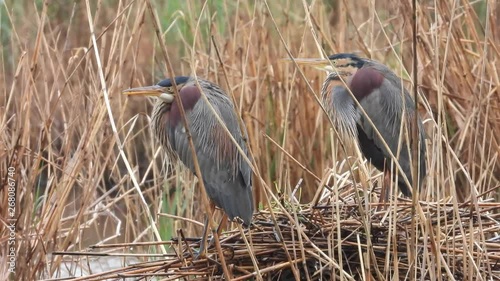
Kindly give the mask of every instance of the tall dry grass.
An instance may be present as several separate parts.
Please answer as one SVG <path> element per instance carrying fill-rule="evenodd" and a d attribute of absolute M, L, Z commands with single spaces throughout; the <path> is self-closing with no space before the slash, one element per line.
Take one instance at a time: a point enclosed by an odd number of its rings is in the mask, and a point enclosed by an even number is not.
<path fill-rule="evenodd" d="M 193 234 L 200 234 L 200 227 L 184 221 L 156 216 L 159 212 L 201 220 L 195 181 L 190 173 L 178 167 L 169 167 L 148 126 L 152 101 L 122 97 L 121 91 L 129 87 L 152 84 L 168 76 L 146 1 L 9 1 L 1 2 L 1 47 L 0 145 L 1 197 L 0 262 L 6 265 L 8 236 L 8 167 L 15 167 L 16 198 L 15 215 L 16 279 L 28 280 L 58 276 L 63 258 L 55 251 L 77 251 L 96 243 L 154 241 L 170 238 L 179 227 Z M 279 59 L 288 57 L 287 48 L 295 57 L 320 57 L 323 48 L 325 53 L 352 52 L 384 62 L 407 81 L 411 90 L 412 64 L 411 1 L 306 1 L 219 1 L 152 1 L 161 23 L 163 38 L 177 75 L 196 74 L 219 84 L 236 98 L 238 110 L 248 129 L 250 145 L 260 177 L 254 180 L 256 205 L 266 207 L 269 187 L 285 203 L 294 189 L 302 202 L 309 202 L 331 172 L 347 155 L 332 155 L 330 125 L 312 94 L 318 95 L 324 74 L 311 69 L 302 69 L 306 82 L 295 67 Z M 500 169 L 498 162 L 500 136 L 499 87 L 500 5 L 493 0 L 476 1 L 419 1 L 417 41 L 419 102 L 428 137 L 428 176 L 420 199 L 432 202 L 474 202 L 499 197 Z M 158 246 L 140 246 L 135 252 L 160 252 L 165 249 Z M 376 185 L 380 172 L 371 169 L 369 185 Z M 483 242 L 485 237 L 473 236 L 470 244 Z M 470 269 L 468 278 L 482 273 Z M 8 276 L 7 268 L 1 267 L 1 276 Z"/>

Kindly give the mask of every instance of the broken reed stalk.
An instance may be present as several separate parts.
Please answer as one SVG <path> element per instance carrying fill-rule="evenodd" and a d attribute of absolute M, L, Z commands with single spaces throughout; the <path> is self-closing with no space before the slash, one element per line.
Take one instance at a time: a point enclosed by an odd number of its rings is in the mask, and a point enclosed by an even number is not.
<path fill-rule="evenodd" d="M 411 200 L 402 200 L 390 205 L 387 210 L 378 211 L 373 204 L 369 204 L 370 209 L 362 212 L 355 193 L 362 191 L 362 187 L 349 184 L 337 190 L 345 201 L 339 204 L 339 210 L 331 203 L 336 195 L 325 188 L 321 201 L 316 205 L 294 203 L 286 209 L 298 217 L 299 225 L 289 220 L 289 215 L 280 210 L 274 210 L 277 224 L 273 223 L 269 211 L 262 211 L 254 216 L 254 223 L 250 231 L 245 234 L 241 229 L 234 229 L 221 234 L 220 244 L 224 257 L 213 247 L 209 249 L 207 257 L 197 260 L 193 259 L 191 248 L 198 246 L 200 237 L 177 237 L 167 242 L 172 250 L 178 249 L 163 260 L 142 263 L 107 272 L 92 275 L 76 280 L 89 280 L 110 278 L 160 276 L 172 280 L 176 278 L 217 279 L 222 278 L 223 265 L 216 261 L 225 260 L 233 280 L 244 280 L 257 275 L 274 280 L 280 277 L 293 276 L 292 265 L 296 266 L 301 277 L 308 273 L 310 280 L 328 280 L 335 275 L 339 279 L 341 273 L 319 254 L 318 249 L 327 252 L 331 245 L 340 245 L 342 255 L 335 251 L 329 253 L 333 260 L 342 261 L 344 277 L 348 280 L 361 280 L 363 275 L 399 276 L 398 280 L 403 280 L 413 266 L 416 278 L 427 280 L 432 276 L 440 275 L 445 279 L 466 280 L 471 274 L 491 279 L 500 273 L 500 247 L 498 243 L 500 228 L 500 202 L 479 202 L 479 210 L 470 202 L 461 205 L 458 214 L 452 204 L 445 202 L 419 202 L 429 217 L 429 233 L 421 231 L 414 233 Z M 477 269 L 470 271 L 463 267 L 468 256 L 476 262 Z M 370 217 L 369 236 L 363 221 L 363 212 L 368 212 Z M 488 247 L 467 250 L 468 241 Z M 309 239 L 302 241 L 297 240 L 299 226 Z M 93 247 L 94 254 L 100 249 L 110 250 L 111 244 Z M 415 235 L 418 244 L 412 249 L 408 239 Z M 437 267 L 431 261 L 436 257 L 440 257 L 442 267 Z M 410 260 L 412 251 L 417 253 L 414 265 Z M 439 234 L 443 237 L 437 244 L 431 243 Z M 113 245 L 118 249 L 136 244 Z M 418 229 L 426 228 L 417 219 Z M 283 242 L 277 235 L 277 227 L 282 234 Z M 365 255 L 373 251 L 373 259 Z M 294 250 L 299 248 L 303 250 L 304 255 Z M 395 232 L 391 232 L 392 225 L 396 226 Z"/>

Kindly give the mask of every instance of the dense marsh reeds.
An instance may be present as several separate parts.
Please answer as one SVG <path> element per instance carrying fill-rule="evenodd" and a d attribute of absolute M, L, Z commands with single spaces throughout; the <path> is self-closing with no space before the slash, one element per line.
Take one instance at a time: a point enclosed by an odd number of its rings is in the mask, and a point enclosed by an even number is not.
<path fill-rule="evenodd" d="M 500 2 L 493 0 L 417 1 L 417 70 L 420 113 L 424 120 L 427 138 L 429 172 L 413 214 L 407 200 L 393 200 L 383 213 L 375 208 L 382 175 L 348 148 L 348 155 L 338 147 L 334 133 L 316 98 L 325 74 L 313 69 L 299 69 L 281 59 L 290 57 L 320 57 L 324 53 L 354 52 L 387 63 L 413 91 L 412 0 L 355 1 L 236 1 L 222 0 L 200 1 L 117 0 L 109 1 L 2 1 L 0 9 L 0 180 L 0 279 L 9 278 L 9 254 L 15 253 L 15 280 L 49 279 L 69 275 L 89 275 L 95 271 L 90 265 L 90 254 L 72 255 L 63 253 L 87 253 L 88 247 L 107 253 L 132 253 L 148 264 L 142 274 L 166 273 L 164 263 L 186 261 L 171 253 L 186 244 L 169 240 L 182 234 L 187 238 L 200 236 L 201 226 L 189 220 L 203 221 L 195 177 L 179 165 L 170 163 L 149 130 L 149 115 L 153 100 L 126 98 L 120 92 L 130 87 L 153 84 L 167 76 L 196 74 L 222 86 L 235 100 L 238 111 L 247 127 L 255 167 L 254 190 L 256 205 L 262 212 L 256 216 L 257 224 L 248 237 L 262 237 L 272 250 L 281 251 L 277 259 L 260 260 L 264 245 L 257 245 L 244 255 L 243 237 L 234 223 L 222 242 L 236 250 L 242 264 L 230 263 L 231 270 L 240 277 L 256 272 L 269 279 L 289 268 L 291 276 L 324 267 L 336 278 L 367 280 L 500 280 L 498 237 L 500 230 L 498 219 L 500 131 Z M 154 26 L 154 13 L 159 20 L 162 38 L 175 72 L 169 74 Z M 202 259 L 204 273 L 221 275 L 219 268 Z M 9 208 L 9 182 L 16 186 L 14 213 Z M 366 239 L 375 229 L 385 236 L 381 240 Z M 328 241 L 316 240 L 315 230 L 323 232 Z M 274 238 L 277 227 L 286 234 L 282 240 Z"/>

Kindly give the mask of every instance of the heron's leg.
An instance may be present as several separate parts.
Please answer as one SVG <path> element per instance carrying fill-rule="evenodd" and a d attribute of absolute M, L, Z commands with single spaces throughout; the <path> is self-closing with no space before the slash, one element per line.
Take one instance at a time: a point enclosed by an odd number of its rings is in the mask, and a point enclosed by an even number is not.
<path fill-rule="evenodd" d="M 203 232 L 202 240 L 200 242 L 200 246 L 199 250 L 195 253 L 194 259 L 198 259 L 201 257 L 206 257 L 207 252 L 206 252 L 209 247 L 209 246 L 205 245 L 208 237 L 208 231 L 210 222 L 212 221 L 215 213 L 215 207 L 212 202 L 210 202 L 210 206 L 211 214 L 206 214 L 205 216 Z"/>
<path fill-rule="evenodd" d="M 389 200 L 389 198 L 392 193 L 392 181 L 391 172 L 390 170 L 386 170 L 384 174 L 384 180 L 386 187 L 386 191 L 383 198 L 384 202 L 388 202 Z"/>
<path fill-rule="evenodd" d="M 223 213 L 223 217 L 221 219 L 217 229 L 217 233 L 220 237 L 223 228 L 226 227 L 227 227 L 228 217 L 226 213 Z"/>
<path fill-rule="evenodd" d="M 214 239 L 216 234 L 219 238 L 220 236 L 223 228 L 226 224 L 227 218 L 228 218 L 226 214 L 224 213 L 218 225 L 216 233 L 214 230 L 213 233 L 213 234 L 207 246 L 207 249 L 214 244 L 215 240 Z"/>
<path fill-rule="evenodd" d="M 195 254 L 194 259 L 198 259 L 201 257 L 206 257 L 206 251 L 207 247 L 205 247 L 208 234 L 209 222 L 208 217 L 210 216 L 206 215 L 205 216 L 204 221 L 204 225 L 202 234 L 202 238 L 200 242 L 200 247 L 198 251 L 195 251 Z"/>
<path fill-rule="evenodd" d="M 377 208 L 377 210 L 381 209 L 385 209 L 385 203 L 389 201 L 388 200 L 391 188 L 390 189 L 391 181 L 390 170 L 386 169 L 385 168 L 383 173 L 384 173 L 380 196 L 379 201 L 379 208 Z"/>

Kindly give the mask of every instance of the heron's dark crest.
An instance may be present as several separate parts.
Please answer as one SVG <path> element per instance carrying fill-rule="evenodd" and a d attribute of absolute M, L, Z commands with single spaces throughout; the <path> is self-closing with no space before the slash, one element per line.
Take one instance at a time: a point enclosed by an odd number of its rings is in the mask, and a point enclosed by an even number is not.
<path fill-rule="evenodd" d="M 328 58 L 332 63 L 335 67 L 339 69 L 352 67 L 353 68 L 358 69 L 362 68 L 366 61 L 366 60 L 354 54 L 350 53 L 338 53 L 340 54 L 335 54 L 328 57 Z"/>
<path fill-rule="evenodd" d="M 177 85 L 182 85 L 186 83 L 190 78 L 189 76 L 178 76 L 174 78 Z M 171 79 L 167 78 L 159 82 L 157 85 L 164 87 L 169 87 L 173 86 L 172 83 Z"/>

